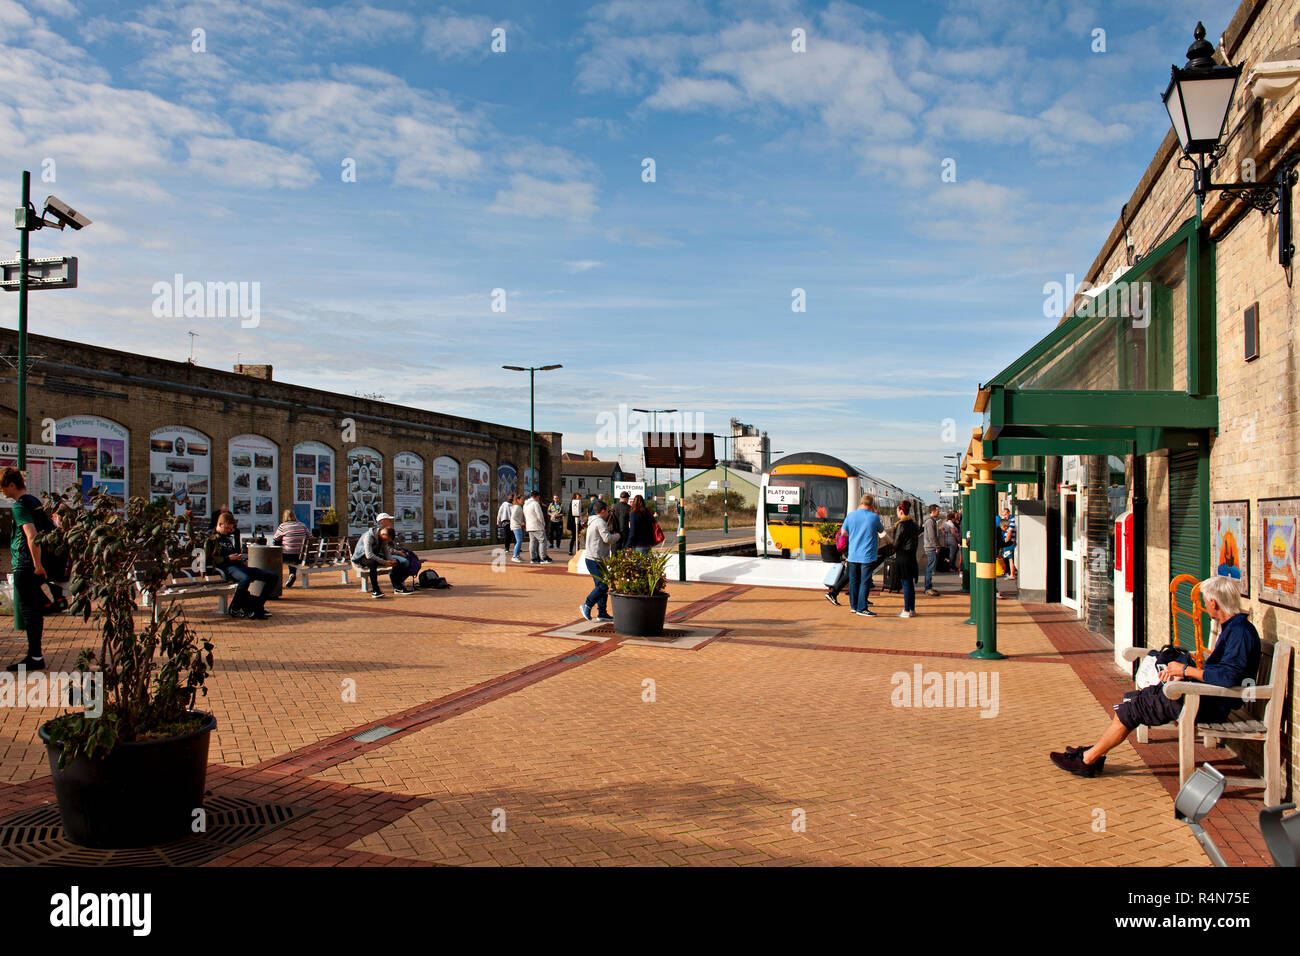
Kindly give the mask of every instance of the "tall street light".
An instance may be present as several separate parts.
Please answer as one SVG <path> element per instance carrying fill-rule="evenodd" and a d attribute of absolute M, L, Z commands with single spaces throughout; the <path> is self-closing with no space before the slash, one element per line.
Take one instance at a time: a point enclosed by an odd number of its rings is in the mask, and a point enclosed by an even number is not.
<path fill-rule="evenodd" d="M 652 428 L 657 436 L 657 414 L 662 413 L 669 414 L 678 412 L 676 408 L 660 409 L 648 409 L 636 408 L 632 411 L 652 415 Z M 651 487 L 652 493 L 652 500 L 655 498 L 654 489 L 657 485 L 657 467 L 652 469 L 653 473 L 653 479 Z"/>
<path fill-rule="evenodd" d="M 537 367 L 501 366 L 504 369 L 524 372 L 528 372 L 530 377 L 530 447 L 529 474 L 537 485 L 540 485 L 535 466 L 535 391 L 534 387 L 536 371 L 556 370 L 564 367 L 559 364 Z M 539 490 L 538 486 L 531 490 Z"/>

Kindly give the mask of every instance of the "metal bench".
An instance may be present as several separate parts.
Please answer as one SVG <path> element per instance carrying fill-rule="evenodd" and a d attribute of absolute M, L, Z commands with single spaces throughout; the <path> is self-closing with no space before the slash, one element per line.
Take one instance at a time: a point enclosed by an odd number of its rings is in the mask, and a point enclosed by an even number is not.
<path fill-rule="evenodd" d="M 165 586 L 156 592 L 141 590 L 141 602 L 143 607 L 151 608 L 154 621 L 159 621 L 164 606 L 169 606 L 174 602 L 216 597 L 220 614 L 228 614 L 230 597 L 237 591 L 237 583 L 227 581 L 219 575 L 207 575 L 199 577 L 170 577 Z"/>
<path fill-rule="evenodd" d="M 1252 740 L 1263 742 L 1263 777 L 1226 777 L 1228 785 L 1247 787 L 1263 787 L 1265 805 L 1275 805 L 1282 799 L 1283 775 L 1281 749 L 1281 730 L 1292 649 L 1288 643 L 1262 643 L 1257 683 L 1226 688 L 1194 681 L 1171 681 L 1163 685 L 1164 694 L 1171 699 L 1186 698 L 1178 722 L 1180 787 L 1195 770 L 1194 751 L 1198 733 L 1207 747 L 1217 747 L 1222 739 Z M 1210 696 L 1231 698 L 1242 701 L 1244 706 L 1235 710 L 1224 722 L 1195 724 L 1201 698 Z M 1124 660 L 1138 661 L 1150 652 L 1150 648 L 1128 648 L 1123 651 Z M 1147 743 L 1148 728 L 1139 725 L 1137 737 L 1139 743 Z"/>
<path fill-rule="evenodd" d="M 304 589 L 309 588 L 311 575 L 319 573 L 340 573 L 340 584 L 349 584 L 348 573 L 352 568 L 350 539 L 346 537 L 311 539 L 305 544 L 301 563 L 298 567 L 296 578 Z"/>

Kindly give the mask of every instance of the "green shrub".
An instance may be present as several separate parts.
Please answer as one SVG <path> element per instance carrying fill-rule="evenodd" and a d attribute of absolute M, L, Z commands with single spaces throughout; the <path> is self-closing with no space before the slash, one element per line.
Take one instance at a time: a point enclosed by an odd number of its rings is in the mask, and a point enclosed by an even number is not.
<path fill-rule="evenodd" d="M 667 565 L 672 552 L 651 550 L 643 553 L 630 548 L 617 551 L 598 562 L 600 579 L 608 588 L 611 593 L 630 595 L 652 595 L 666 590 L 665 578 Z"/>

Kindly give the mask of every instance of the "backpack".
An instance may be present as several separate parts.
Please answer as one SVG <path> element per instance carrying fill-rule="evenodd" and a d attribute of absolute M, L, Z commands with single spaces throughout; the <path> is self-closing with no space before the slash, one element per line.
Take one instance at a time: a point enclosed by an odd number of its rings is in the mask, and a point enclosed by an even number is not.
<path fill-rule="evenodd" d="M 1176 661 L 1188 665 L 1193 663 L 1192 656 L 1186 651 L 1171 644 L 1167 644 L 1159 650 L 1152 650 L 1142 659 L 1135 676 L 1135 685 L 1140 689 L 1160 683 L 1160 674 L 1168 664 Z"/>
<path fill-rule="evenodd" d="M 434 570 L 430 568 L 419 573 L 418 580 L 420 587 L 434 589 L 446 589 L 451 587 L 450 583 L 443 577 L 442 577 Z"/>

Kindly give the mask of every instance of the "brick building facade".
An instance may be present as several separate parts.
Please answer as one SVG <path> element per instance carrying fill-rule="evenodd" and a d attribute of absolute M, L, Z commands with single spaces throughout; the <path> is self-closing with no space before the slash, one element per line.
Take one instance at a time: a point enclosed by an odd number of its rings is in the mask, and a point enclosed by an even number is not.
<path fill-rule="evenodd" d="M 119 478 L 128 495 L 177 497 L 188 480 L 194 514 L 206 516 L 219 504 L 232 504 L 246 531 L 276 525 L 283 510 L 294 510 L 317 527 L 326 507 L 335 506 L 340 533 L 384 510 L 398 517 L 399 529 L 432 548 L 494 541 L 496 511 L 502 495 L 521 489 L 529 458 L 529 431 L 273 381 L 267 366 L 251 366 L 241 374 L 32 335 L 27 350 L 37 358 L 28 376 L 28 444 L 80 444 L 86 457 L 78 466 L 79 480 L 113 486 Z M 547 494 L 560 488 L 560 433 L 538 432 L 536 438 L 540 490 Z M 16 374 L 8 369 L 0 402 L 0 441 L 17 441 Z M 0 351 L 11 356 L 17 352 L 17 333 L 0 329 Z"/>

